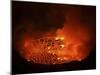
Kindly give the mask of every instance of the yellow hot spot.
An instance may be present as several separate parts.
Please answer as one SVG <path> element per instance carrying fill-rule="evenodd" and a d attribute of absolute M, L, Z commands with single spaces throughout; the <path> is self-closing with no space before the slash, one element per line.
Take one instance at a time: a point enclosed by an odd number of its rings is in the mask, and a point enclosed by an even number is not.
<path fill-rule="evenodd" d="M 69 59 L 67 57 L 63 57 L 64 61 L 65 60 Z"/>
<path fill-rule="evenodd" d="M 60 37 L 61 40 L 64 40 L 64 37 Z"/>
<path fill-rule="evenodd" d="M 64 37 L 63 36 L 59 36 L 54 38 L 56 39 L 54 40 L 60 40 L 58 39 L 63 40 L 64 40 Z"/>
<path fill-rule="evenodd" d="M 49 50 L 51 47 L 48 47 Z"/>
<path fill-rule="evenodd" d="M 59 56 L 57 59 L 58 60 L 60 60 Z"/>
<path fill-rule="evenodd" d="M 55 40 L 58 40 L 59 38 L 60 37 L 56 37 Z"/>
<path fill-rule="evenodd" d="M 63 48 L 64 48 L 64 45 L 59 45 Z"/>

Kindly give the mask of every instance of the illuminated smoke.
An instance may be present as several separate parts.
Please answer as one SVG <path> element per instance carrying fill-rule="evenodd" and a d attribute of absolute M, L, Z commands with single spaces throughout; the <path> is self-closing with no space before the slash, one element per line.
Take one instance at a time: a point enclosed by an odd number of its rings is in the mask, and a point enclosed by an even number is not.
<path fill-rule="evenodd" d="M 70 25 L 66 25 L 66 23 L 62 29 L 58 29 L 56 33 L 56 36 L 48 35 L 44 35 L 46 36 L 37 39 L 33 37 L 24 37 L 22 38 L 26 38 L 22 44 L 22 49 L 24 49 L 20 51 L 23 58 L 24 57 L 27 61 L 41 64 L 58 64 L 67 63 L 73 61 L 80 61 L 84 59 L 88 56 L 90 52 L 92 47 L 90 46 L 93 44 L 90 44 L 92 39 L 94 39 L 91 36 L 92 33 L 87 32 L 85 28 L 84 30 L 84 27 L 78 27 L 78 25 L 73 25 L 75 26 L 71 27 L 71 22 Z"/>

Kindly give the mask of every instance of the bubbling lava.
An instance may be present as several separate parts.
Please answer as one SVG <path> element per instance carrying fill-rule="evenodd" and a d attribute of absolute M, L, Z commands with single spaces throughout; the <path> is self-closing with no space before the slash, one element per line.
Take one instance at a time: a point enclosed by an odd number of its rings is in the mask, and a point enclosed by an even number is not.
<path fill-rule="evenodd" d="M 80 29 L 79 27 L 80 31 L 77 31 L 75 33 L 73 28 L 72 30 L 69 26 L 67 30 L 66 27 L 63 27 L 62 29 L 58 29 L 55 36 L 52 36 L 52 34 L 46 35 L 40 38 L 37 38 L 31 37 L 26 34 L 25 35 L 23 38 L 23 41 L 21 41 L 21 45 L 20 48 L 21 46 L 19 53 L 20 51 L 21 56 L 29 62 L 31 62 L 41 64 L 59 64 L 68 63 L 72 61 L 81 61 L 86 58 L 89 54 L 92 47 L 91 46 L 90 44 L 89 46 L 91 40 L 89 40 L 91 36 L 88 34 L 90 34 L 89 31 L 87 35 L 87 32 L 83 31 L 82 32 L 82 28 Z"/>

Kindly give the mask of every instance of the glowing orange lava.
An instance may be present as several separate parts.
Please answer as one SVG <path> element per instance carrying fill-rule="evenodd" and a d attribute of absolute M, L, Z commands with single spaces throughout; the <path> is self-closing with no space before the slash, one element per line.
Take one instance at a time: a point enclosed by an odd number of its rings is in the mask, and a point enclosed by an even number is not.
<path fill-rule="evenodd" d="M 56 35 L 57 36 L 48 35 L 50 36 L 46 35 L 44 37 L 38 38 L 37 39 L 33 37 L 25 36 L 23 38 L 23 42 L 22 40 L 20 52 L 21 56 L 29 62 L 32 62 L 42 64 L 58 64 L 67 63 L 73 61 L 80 61 L 84 59 L 89 55 L 91 47 L 90 46 L 88 43 L 92 42 L 91 41 L 89 33 L 85 32 L 86 31 L 81 31 L 82 29 L 82 27 L 80 31 L 82 32 L 72 32 L 74 31 L 69 29 L 65 30 L 66 26 L 65 28 L 59 29 L 57 30 Z M 85 35 L 89 34 L 88 35 L 88 36 Z M 69 26 L 68 28 L 70 28 Z"/>

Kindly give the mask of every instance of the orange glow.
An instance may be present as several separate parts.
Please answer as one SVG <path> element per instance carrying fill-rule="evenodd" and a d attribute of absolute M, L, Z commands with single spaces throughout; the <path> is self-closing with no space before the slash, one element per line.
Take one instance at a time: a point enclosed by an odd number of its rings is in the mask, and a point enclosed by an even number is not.
<path fill-rule="evenodd" d="M 68 33 L 67 34 L 65 33 L 64 28 L 62 30 L 60 30 L 59 29 L 57 30 L 57 35 L 56 36 L 52 36 L 50 37 L 50 36 L 48 37 L 48 36 L 45 36 L 45 38 L 35 39 L 30 37 L 27 37 L 27 36 L 23 37 L 24 38 L 22 42 L 22 45 L 21 46 L 22 49 L 21 50 L 20 52 L 23 58 L 25 58 L 29 62 L 31 61 L 36 63 L 41 63 L 41 64 L 62 64 L 63 63 L 71 62 L 71 61 L 82 61 L 82 59 L 85 59 L 88 54 L 89 51 L 89 47 L 88 46 L 85 46 L 86 43 L 83 41 L 82 40 L 88 41 L 88 40 L 82 39 L 84 36 L 82 37 L 81 35 L 80 37 L 77 37 L 78 35 L 75 33 L 76 35 L 73 34 L 74 36 L 73 37 L 70 36 L 71 35 L 71 33 L 70 34 Z M 85 38 L 87 38 L 88 39 L 89 37 L 86 36 Z M 63 35 L 63 37 L 59 35 Z M 80 38 L 82 39 L 81 41 Z M 53 45 L 52 43 L 54 43 Z M 83 34 L 81 33 L 81 34 Z M 43 41 L 41 42 L 41 41 Z M 85 33 L 84 33 L 85 34 Z M 56 36 L 57 36 L 57 37 Z M 56 37 L 56 38 L 55 38 Z M 48 42 L 47 42 L 48 41 Z"/>
<path fill-rule="evenodd" d="M 63 48 L 64 48 L 64 45 L 59 45 Z"/>
<path fill-rule="evenodd" d="M 55 40 L 60 40 L 58 39 L 63 40 L 64 40 L 64 37 L 56 37 Z"/>
<path fill-rule="evenodd" d="M 26 33 L 24 37 L 23 35 L 23 41 L 21 41 L 21 45 L 20 48 L 21 46 L 19 53 L 20 51 L 21 56 L 29 62 L 31 61 L 32 62 L 43 64 L 57 64 L 68 63 L 72 61 L 79 61 L 79 62 L 86 58 L 89 54 L 90 51 L 92 47 L 86 43 L 88 43 L 93 42 L 91 38 L 91 37 L 90 33 L 83 29 L 84 28 L 78 27 L 80 28 L 76 27 L 76 30 L 75 28 L 75 26 L 73 30 L 73 28 L 69 27 L 71 26 L 65 25 L 64 26 L 62 29 L 58 29 L 55 36 L 49 35 L 50 36 L 46 35 L 44 37 L 36 39 L 36 38 L 28 36 Z M 75 29 L 75 32 L 74 30 Z M 77 30 L 79 31 L 76 31 Z"/>
<path fill-rule="evenodd" d="M 64 40 L 64 37 L 60 37 L 61 40 Z"/>
<path fill-rule="evenodd" d="M 58 40 L 59 38 L 60 37 L 56 37 L 55 40 Z"/>
<path fill-rule="evenodd" d="M 48 47 L 49 50 L 51 47 Z"/>
<path fill-rule="evenodd" d="M 77 19 L 73 17 L 78 15 L 73 13 L 74 12 L 69 12 L 68 16 L 67 17 L 67 21 L 64 22 L 66 23 L 64 23 L 62 28 L 58 28 L 57 30 L 55 29 L 56 30 L 51 29 L 51 31 L 47 31 L 47 33 L 44 33 L 40 35 L 41 34 L 34 33 L 30 33 L 31 31 L 29 33 L 25 33 L 21 38 L 22 40 L 16 44 L 18 44 L 18 46 L 20 55 L 29 62 L 32 62 L 42 64 L 59 64 L 68 63 L 74 61 L 78 61 L 80 62 L 88 56 L 95 44 L 95 35 L 94 28 L 91 27 L 91 25 L 89 26 L 82 23 L 79 23 L 81 22 Z M 52 31 L 55 31 L 53 34 Z M 29 30 L 33 30 L 31 29 L 29 28 Z M 73 16 L 71 15 L 74 14 Z"/>

